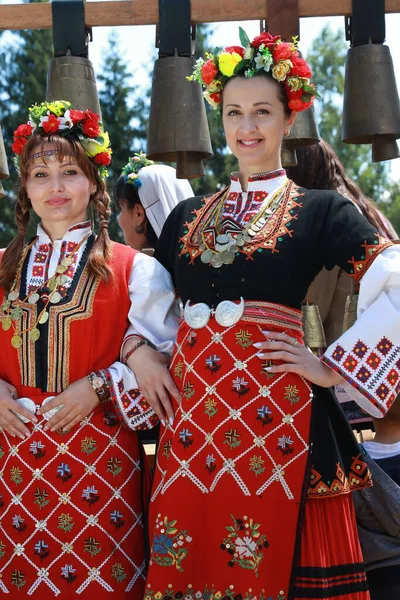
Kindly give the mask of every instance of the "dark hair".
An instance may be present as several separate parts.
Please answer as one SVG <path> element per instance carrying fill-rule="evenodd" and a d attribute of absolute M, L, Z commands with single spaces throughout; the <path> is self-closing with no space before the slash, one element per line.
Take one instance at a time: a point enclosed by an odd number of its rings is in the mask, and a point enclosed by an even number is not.
<path fill-rule="evenodd" d="M 132 210 L 134 206 L 141 203 L 139 196 L 138 189 L 129 183 L 126 183 L 123 175 L 121 175 L 117 181 L 115 188 L 115 194 L 114 201 L 118 212 L 120 212 L 122 208 L 122 203 L 126 202 L 128 210 Z M 146 214 L 146 220 L 145 233 L 147 240 L 148 246 L 152 248 L 156 247 L 158 239 L 150 222 Z"/>
<path fill-rule="evenodd" d="M 264 77 L 271 80 L 277 85 L 279 90 L 278 97 L 283 106 L 286 117 L 290 117 L 292 113 L 288 105 L 289 100 L 287 96 L 284 83 L 279 82 L 273 77 L 271 73 L 262 70 L 256 73 L 251 79 L 255 77 Z M 233 76 L 226 82 L 225 87 L 228 83 L 234 79 L 239 78 L 246 78 L 244 72 Z M 222 99 L 221 110 L 223 107 L 223 89 L 222 92 Z"/>
<path fill-rule="evenodd" d="M 311 146 L 296 148 L 298 163 L 296 167 L 287 167 L 287 176 L 298 185 L 307 189 L 334 190 L 351 199 L 355 203 L 370 222 L 384 236 L 390 239 L 396 238 L 396 234 L 390 224 L 381 214 L 373 201 L 364 194 L 357 184 L 348 177 L 341 162 L 331 146 L 323 140 Z"/>
<path fill-rule="evenodd" d="M 108 232 L 108 223 L 111 212 L 111 202 L 104 181 L 100 180 L 97 169 L 86 155 L 80 142 L 72 135 L 62 136 L 55 134 L 38 133 L 33 135 L 25 145 L 20 156 L 20 183 L 15 210 L 15 217 L 18 233 L 5 250 L 0 269 L 0 285 L 7 293 L 10 289 L 16 273 L 23 249 L 25 236 L 30 220 L 31 202 L 27 194 L 25 186 L 29 176 L 30 169 L 29 158 L 33 153 L 35 149 L 39 148 L 43 151 L 45 144 L 52 143 L 58 153 L 58 159 L 61 163 L 66 156 L 73 156 L 79 166 L 90 181 L 96 185 L 96 190 L 90 199 L 90 203 L 97 212 L 100 230 L 98 235 L 89 255 L 88 262 L 89 272 L 99 276 L 106 282 L 111 274 L 111 269 L 107 263 L 111 256 L 111 243 Z"/>

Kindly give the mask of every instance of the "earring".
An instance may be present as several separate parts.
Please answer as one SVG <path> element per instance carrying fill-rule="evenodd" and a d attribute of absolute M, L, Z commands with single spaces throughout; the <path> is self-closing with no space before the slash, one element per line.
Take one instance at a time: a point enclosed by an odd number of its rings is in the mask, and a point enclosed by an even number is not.
<path fill-rule="evenodd" d="M 141 225 L 135 225 L 134 229 L 137 234 L 143 234 L 144 232 L 144 226 L 143 224 Z"/>

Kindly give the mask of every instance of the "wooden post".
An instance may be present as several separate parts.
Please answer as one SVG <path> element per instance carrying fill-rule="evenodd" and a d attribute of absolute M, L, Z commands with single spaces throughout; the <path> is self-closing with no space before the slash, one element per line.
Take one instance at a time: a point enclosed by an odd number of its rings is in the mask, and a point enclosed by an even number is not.
<path fill-rule="evenodd" d="M 93 1 L 85 3 L 85 23 L 88 27 L 107 26 L 149 25 L 158 23 L 158 0 L 117 0 L 100 2 Z M 193 23 L 202 23 L 247 20 L 259 20 L 268 18 L 265 0 L 199 0 L 192 0 L 191 18 Z M 30 3 L 28 4 L 0 4 L 0 29 L 7 30 L 32 29 L 47 29 L 52 27 L 52 12 L 50 3 Z M 299 17 L 351 15 L 351 0 L 298 0 L 298 7 Z M 393 13 L 400 12 L 400 0 L 386 0 L 386 13 Z"/>

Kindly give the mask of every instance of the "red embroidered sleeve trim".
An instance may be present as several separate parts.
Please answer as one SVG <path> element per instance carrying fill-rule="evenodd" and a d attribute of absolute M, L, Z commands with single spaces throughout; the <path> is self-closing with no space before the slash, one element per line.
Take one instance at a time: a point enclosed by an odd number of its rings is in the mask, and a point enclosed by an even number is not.
<path fill-rule="evenodd" d="M 377 234 L 377 238 L 373 244 L 369 244 L 365 241 L 361 246 L 364 252 L 359 260 L 355 260 L 354 255 L 351 260 L 348 261 L 352 268 L 350 269 L 349 274 L 357 284 L 369 268 L 378 255 L 385 249 L 393 245 L 393 242 L 382 237 Z"/>

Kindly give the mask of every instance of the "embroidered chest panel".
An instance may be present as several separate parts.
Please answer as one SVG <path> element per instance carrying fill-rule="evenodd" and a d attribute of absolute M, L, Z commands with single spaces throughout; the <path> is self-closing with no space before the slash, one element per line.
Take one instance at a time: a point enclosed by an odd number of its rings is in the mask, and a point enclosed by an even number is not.
<path fill-rule="evenodd" d="M 219 233 L 230 233 L 234 236 L 242 232 L 243 228 L 234 217 L 233 212 L 230 220 L 229 213 L 232 209 L 229 201 L 223 209 L 223 215 L 222 228 L 218 230 L 217 210 L 225 191 L 222 191 L 205 200 L 205 204 L 198 210 L 194 210 L 194 220 L 185 223 L 184 235 L 179 239 L 180 247 L 179 256 L 186 256 L 189 260 L 189 264 L 194 264 L 195 259 L 200 258 L 205 244 L 211 249 L 215 248 L 216 239 Z M 298 190 L 293 182 L 289 183 L 280 204 L 273 214 L 268 218 L 263 226 L 247 244 L 238 249 L 239 253 L 246 255 L 247 259 L 252 259 L 255 251 L 269 250 L 274 253 L 279 251 L 279 244 L 285 236 L 292 237 L 294 232 L 292 225 L 297 219 L 299 210 L 304 206 L 298 199 L 303 195 Z"/>

